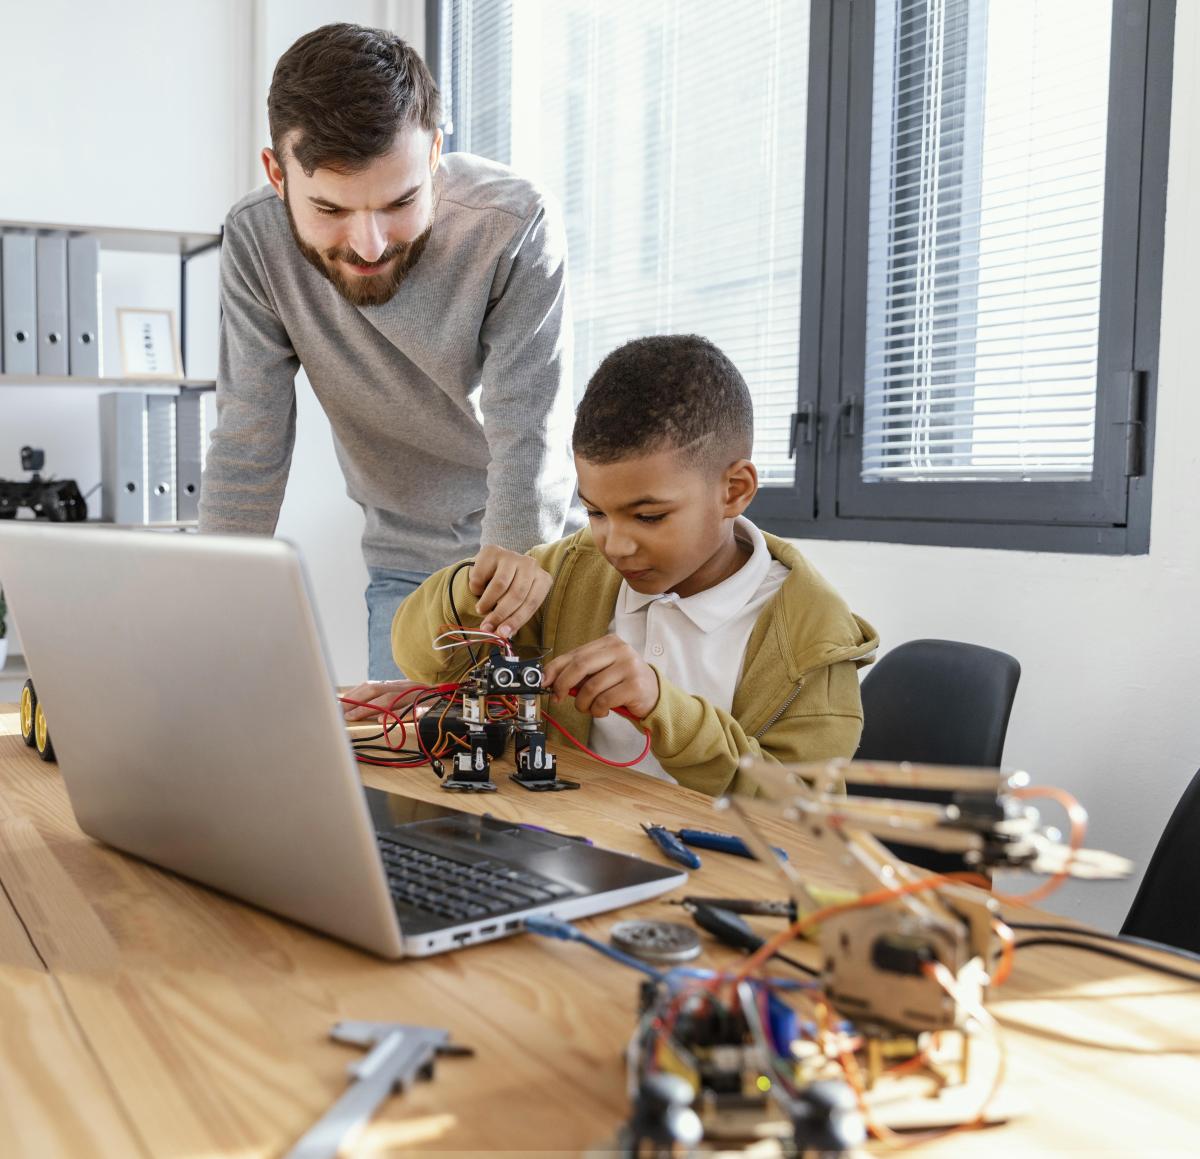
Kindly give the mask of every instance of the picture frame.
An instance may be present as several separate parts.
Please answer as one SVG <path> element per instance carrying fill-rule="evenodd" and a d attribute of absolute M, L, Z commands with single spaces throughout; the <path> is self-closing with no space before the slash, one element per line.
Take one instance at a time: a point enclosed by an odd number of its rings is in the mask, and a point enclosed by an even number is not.
<path fill-rule="evenodd" d="M 174 310 L 162 308 L 117 308 L 117 325 L 120 349 L 122 377 L 132 379 L 148 379 L 177 378 L 182 376 L 182 361 Z"/>

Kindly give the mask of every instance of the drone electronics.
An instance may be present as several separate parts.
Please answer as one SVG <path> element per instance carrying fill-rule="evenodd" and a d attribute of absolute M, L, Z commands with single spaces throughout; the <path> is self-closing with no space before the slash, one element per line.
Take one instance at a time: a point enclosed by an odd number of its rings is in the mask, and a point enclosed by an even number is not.
<path fill-rule="evenodd" d="M 31 509 L 35 518 L 56 522 L 76 522 L 85 520 L 87 515 L 86 502 L 74 480 L 43 480 L 38 472 L 44 467 L 44 451 L 26 446 L 21 448 L 21 468 L 32 473 L 30 480 L 24 483 L 0 480 L 0 518 L 16 518 L 19 507 Z"/>
<path fill-rule="evenodd" d="M 1015 1110 L 1000 1100 L 1005 1054 L 999 1027 L 985 1009 L 986 996 L 1012 972 L 1015 944 L 997 903 L 1037 903 L 1069 876 L 1097 879 L 1122 877 L 1132 868 L 1124 858 L 1082 847 L 1087 814 L 1062 790 L 1030 787 L 1027 774 L 994 770 L 839 761 L 787 766 L 744 757 L 741 768 L 762 788 L 771 816 L 789 819 L 842 880 L 834 889 L 808 879 L 790 862 L 776 857 L 756 821 L 757 802 L 726 798 L 716 804 L 738 816 L 748 847 L 780 877 L 796 916 L 782 932 L 758 945 L 737 969 L 704 977 L 675 971 L 642 986 L 639 1019 L 627 1056 L 632 1115 L 619 1134 L 624 1155 L 706 1154 L 738 1141 L 760 1154 L 797 1155 L 814 1149 L 836 1155 L 855 1145 L 855 1118 L 880 1140 L 917 1128 L 940 1132 L 1005 1121 Z M 897 859 L 877 837 L 959 854 L 979 873 L 928 874 Z M 954 798 L 947 805 L 852 795 L 854 784 L 949 790 Z M 983 872 L 1014 868 L 1050 876 L 1045 884 L 1016 897 L 996 893 Z M 1065 844 L 1028 802 L 1038 798 L 1053 799 L 1067 809 L 1071 833 Z M 813 936 L 820 948 L 819 966 L 810 967 L 778 953 L 792 938 Z M 790 965 L 807 976 L 794 980 L 767 973 L 768 965 Z M 991 1058 L 980 1083 L 976 1054 Z M 777 1148 L 760 1150 L 769 1137 Z"/>

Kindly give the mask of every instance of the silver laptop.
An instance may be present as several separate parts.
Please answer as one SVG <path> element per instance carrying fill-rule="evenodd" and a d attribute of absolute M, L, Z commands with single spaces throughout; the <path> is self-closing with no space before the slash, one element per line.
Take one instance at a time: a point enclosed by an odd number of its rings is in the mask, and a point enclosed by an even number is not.
<path fill-rule="evenodd" d="M 60 526 L 16 521 L 0 523 L 0 571 L 77 822 L 86 833 L 122 850 L 385 957 L 423 956 L 516 932 L 530 912 L 572 918 L 621 907 L 681 885 L 687 874 L 562 836 L 362 787 L 298 554 L 285 541 Z M 402 775 L 434 777 L 419 767 Z"/>

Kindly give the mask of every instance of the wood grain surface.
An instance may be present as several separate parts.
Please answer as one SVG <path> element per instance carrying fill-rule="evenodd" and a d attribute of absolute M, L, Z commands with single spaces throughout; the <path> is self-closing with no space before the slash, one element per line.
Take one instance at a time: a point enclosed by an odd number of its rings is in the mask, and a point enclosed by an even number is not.
<path fill-rule="evenodd" d="M 436 1078 L 391 1101 L 355 1145 L 357 1155 L 441 1153 L 575 1154 L 610 1143 L 627 1111 L 622 1051 L 633 1024 L 639 976 L 582 946 L 521 936 L 428 959 L 386 963 L 94 843 L 76 826 L 57 766 L 40 762 L 19 740 L 14 707 L 0 707 L 0 1156 L 248 1157 L 281 1155 L 346 1087 L 346 1067 L 359 1053 L 328 1040 L 329 1027 L 342 1017 L 444 1026 L 477 1054 L 438 1061 Z M 1200 1106 L 1200 987 L 1101 958 L 1049 947 L 1019 953 L 1013 976 L 989 1003 L 1008 1044 L 1008 1089 L 1028 1112 L 1005 1126 L 962 1134 L 915 1149 L 930 1155 L 1195 1155 Z M 497 766 L 497 794 L 454 797 L 453 805 L 590 836 L 599 844 L 657 859 L 638 822 L 729 829 L 700 794 L 563 753 L 562 770 L 585 785 L 577 792 L 532 795 L 510 783 Z M 779 896 L 771 871 L 747 860 L 706 852 L 686 891 L 727 896 Z M 442 803 L 448 799 L 429 770 L 368 770 L 365 783 Z M 770 822 L 767 835 L 817 878 L 837 884 L 839 867 L 821 864 L 781 820 Z M 681 918 L 665 898 L 579 923 L 595 937 L 629 916 Z M 707 944 L 703 964 L 728 964 L 732 954 Z M 794 954 L 815 963 L 815 948 L 800 942 Z"/>

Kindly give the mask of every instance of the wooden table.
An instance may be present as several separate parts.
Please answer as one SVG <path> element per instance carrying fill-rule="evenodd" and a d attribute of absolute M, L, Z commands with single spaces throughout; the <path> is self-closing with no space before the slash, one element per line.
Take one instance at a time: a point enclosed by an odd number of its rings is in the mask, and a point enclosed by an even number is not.
<path fill-rule="evenodd" d="M 266 1157 L 284 1152 L 344 1089 L 351 1050 L 328 1040 L 330 1025 L 341 1017 L 443 1026 L 477 1050 L 475 1058 L 440 1060 L 435 1079 L 392 1101 L 360 1140 L 357 1154 L 437 1152 L 578 1153 L 611 1140 L 627 1112 L 621 1051 L 632 1027 L 638 976 L 582 946 L 524 936 L 427 959 L 387 964 L 93 843 L 75 825 L 57 767 L 42 763 L 19 741 L 14 707 L 0 710 L 0 1156 Z M 1029 1104 L 1029 1115 L 1002 1127 L 962 1134 L 917 1149 L 934 1155 L 1195 1155 L 1200 1144 L 1200 988 L 1091 955 L 1039 947 L 1018 956 L 1015 974 L 990 1005 L 1009 1041 L 1009 1087 Z M 529 795 L 504 780 L 494 796 L 455 798 L 455 804 L 591 835 L 609 847 L 658 856 L 636 825 L 640 819 L 721 828 L 707 797 L 567 756 L 561 762 L 585 783 L 581 792 Z M 777 894 L 764 867 L 711 853 L 689 887 L 693 893 Z M 371 770 L 366 782 L 439 801 L 446 799 L 429 771 Z M 805 847 L 780 823 L 770 835 L 805 866 Z M 681 917 L 660 899 L 635 908 L 638 916 Z M 597 937 L 628 910 L 581 923 Z M 724 965 L 729 955 L 714 950 L 703 961 Z"/>

